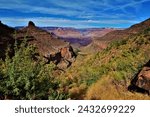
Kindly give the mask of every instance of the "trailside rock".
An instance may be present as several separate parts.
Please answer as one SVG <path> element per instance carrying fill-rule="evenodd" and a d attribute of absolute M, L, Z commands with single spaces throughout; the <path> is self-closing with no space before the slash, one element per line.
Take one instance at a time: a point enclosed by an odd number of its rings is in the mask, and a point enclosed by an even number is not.
<path fill-rule="evenodd" d="M 144 67 L 140 72 L 137 77 L 137 81 L 135 83 L 136 86 L 145 90 L 149 92 L 150 94 L 150 67 Z"/>

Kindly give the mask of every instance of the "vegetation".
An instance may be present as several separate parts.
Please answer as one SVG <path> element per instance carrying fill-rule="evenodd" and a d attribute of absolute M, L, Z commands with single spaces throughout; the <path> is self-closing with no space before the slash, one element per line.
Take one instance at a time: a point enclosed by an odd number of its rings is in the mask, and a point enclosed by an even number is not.
<path fill-rule="evenodd" d="M 71 98 L 75 99 L 148 99 L 144 95 L 142 96 L 138 94 L 134 94 L 128 91 L 128 87 L 130 84 L 131 80 L 138 72 L 143 66 L 143 65 L 149 61 L 150 56 L 149 51 L 150 53 L 150 39 L 149 41 L 150 34 L 149 30 L 147 30 L 143 32 L 135 35 L 133 35 L 125 39 L 119 41 L 115 41 L 111 43 L 110 44 L 106 49 L 101 52 L 95 53 L 92 55 L 83 56 L 79 56 L 73 66 L 65 73 L 59 78 L 64 77 L 63 79 L 68 80 L 64 82 L 66 83 L 69 82 L 73 82 L 69 84 L 64 84 L 65 88 L 67 88 L 70 95 L 70 96 L 73 95 Z M 84 89 L 79 87 L 83 86 L 81 85 L 84 85 Z M 78 97 L 76 98 L 74 95 L 78 95 Z M 74 92 L 71 91 L 74 90 Z"/>
<path fill-rule="evenodd" d="M 18 44 L 16 43 L 14 48 L 15 52 L 14 56 L 11 59 L 8 54 L 9 53 L 9 49 L 7 52 L 5 61 L 2 61 L 1 59 L 0 66 L 0 75 L 3 79 L 0 80 L 0 91 L 5 97 L 5 99 L 49 99 L 53 99 L 57 98 L 58 94 L 56 89 L 57 89 L 58 84 L 54 79 L 53 75 L 52 74 L 53 68 L 56 67 L 52 64 L 45 64 L 43 60 L 39 57 L 40 58 L 37 58 L 36 53 L 36 49 L 34 46 L 30 45 L 27 44 L 25 40 L 20 46 L 16 45 Z"/>
<path fill-rule="evenodd" d="M 128 87 L 132 79 L 138 72 L 143 66 L 143 65 L 149 61 L 150 55 L 150 31 L 148 28 L 147 30 L 119 41 L 115 41 L 109 44 L 109 46 L 104 50 L 100 52 L 89 55 L 78 54 L 76 61 L 72 65 L 72 66 L 63 73 L 57 76 L 55 72 L 57 70 L 54 64 L 46 64 L 41 56 L 37 56 L 36 49 L 33 45 L 28 45 L 25 39 L 23 43 L 18 45 L 16 41 L 14 48 L 14 56 L 12 57 L 9 56 L 9 47 L 7 51 L 5 60 L 0 60 L 0 93 L 7 99 L 150 99 L 150 97 L 146 95 L 136 93 L 132 93 L 128 91 Z M 78 49 L 75 53 L 79 53 Z M 53 73 L 55 73 L 55 78 L 53 74 Z"/>

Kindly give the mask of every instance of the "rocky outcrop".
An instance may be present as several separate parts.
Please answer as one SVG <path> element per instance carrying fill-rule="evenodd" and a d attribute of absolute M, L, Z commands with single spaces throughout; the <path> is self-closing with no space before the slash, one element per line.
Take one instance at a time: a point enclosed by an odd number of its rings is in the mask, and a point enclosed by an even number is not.
<path fill-rule="evenodd" d="M 35 24 L 31 21 L 29 21 L 28 26 L 29 27 L 35 27 Z"/>
<path fill-rule="evenodd" d="M 135 91 L 143 93 L 147 93 L 150 94 L 150 60 L 142 69 L 131 82 L 131 85 L 129 86 L 129 90 Z"/>
<path fill-rule="evenodd" d="M 26 37 L 29 43 L 34 44 L 37 48 L 38 52 L 42 55 L 47 57 L 49 55 L 53 53 L 57 53 L 60 49 L 67 46 L 68 44 L 68 43 L 60 39 L 60 38 L 53 34 L 39 28 L 31 21 L 29 21 L 28 26 L 23 28 L 18 31 L 17 32 L 17 39 L 19 40 L 23 40 L 26 35 Z"/>
<path fill-rule="evenodd" d="M 66 47 L 60 49 L 61 56 L 62 58 L 67 60 L 71 62 L 73 62 L 74 61 L 74 57 L 76 57 L 76 55 L 73 50 L 73 49 L 70 45 Z"/>
<path fill-rule="evenodd" d="M 62 40 L 53 33 L 50 33 L 37 27 L 36 26 L 32 21 L 29 21 L 28 26 L 18 31 L 18 40 L 20 40 L 24 39 L 24 35 L 28 35 L 26 37 L 29 43 L 34 44 L 37 48 L 38 52 L 45 58 L 45 62 L 48 63 L 52 62 L 56 64 L 58 68 L 63 69 L 65 69 L 69 67 L 75 59 L 75 54 L 72 47 L 69 44 L 69 43 Z"/>
<path fill-rule="evenodd" d="M 73 48 L 70 46 L 66 46 L 68 47 L 61 48 L 58 52 L 50 54 L 50 55 L 45 57 L 47 62 L 47 63 L 52 62 L 56 64 L 59 69 L 63 69 L 63 70 L 71 66 L 71 64 L 75 61 L 76 55 L 74 52 Z"/>
<path fill-rule="evenodd" d="M 136 86 L 145 90 L 150 94 L 150 67 L 144 67 L 140 72 L 138 75 L 137 80 L 135 83 Z"/>
<path fill-rule="evenodd" d="M 75 61 L 76 55 L 74 52 L 72 47 L 70 46 L 68 46 L 60 49 L 61 59 L 60 64 L 59 62 L 58 67 L 61 69 L 65 69 L 69 67 L 70 65 L 71 67 L 71 64 Z"/>
<path fill-rule="evenodd" d="M 5 58 L 5 55 L 8 45 L 12 45 L 13 47 L 15 39 L 18 41 L 18 45 L 19 44 L 26 38 L 28 43 L 33 44 L 35 45 L 39 54 L 45 57 L 46 64 L 47 63 L 49 63 L 51 61 L 55 63 L 60 69 L 68 68 L 74 60 L 75 58 L 75 54 L 72 47 L 69 44 L 69 43 L 62 40 L 54 34 L 48 32 L 37 27 L 36 26 L 32 21 L 28 21 L 28 26 L 18 30 L 16 30 L 5 25 L 0 22 L 0 58 Z M 13 48 L 12 46 L 11 48 Z"/>
<path fill-rule="evenodd" d="M 69 43 L 62 40 L 53 33 L 50 33 L 37 27 L 36 26 L 32 21 L 29 21 L 28 26 L 18 31 L 18 37 L 19 39 L 23 39 L 23 37 L 26 33 L 27 37 L 27 41 L 28 39 L 29 43 L 34 44 L 37 48 L 38 52 L 43 56 L 44 56 L 46 63 L 48 63 L 52 61 L 54 63 L 61 69 L 63 69 L 67 68 L 71 65 L 75 58 L 75 54 L 72 47 L 69 44 Z"/>

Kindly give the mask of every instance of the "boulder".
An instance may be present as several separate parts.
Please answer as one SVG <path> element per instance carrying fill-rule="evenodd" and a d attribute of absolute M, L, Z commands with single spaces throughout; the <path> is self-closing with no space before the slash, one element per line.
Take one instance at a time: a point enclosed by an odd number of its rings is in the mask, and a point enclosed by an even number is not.
<path fill-rule="evenodd" d="M 75 53 L 74 53 L 73 49 L 70 45 L 66 47 L 60 49 L 61 56 L 62 58 L 71 62 L 73 62 L 75 57 L 76 57 Z"/>
<path fill-rule="evenodd" d="M 135 91 L 141 93 L 146 93 L 150 94 L 150 61 L 148 61 L 143 67 L 136 75 L 133 79 L 132 78 L 131 84 L 128 88 L 128 90 L 133 91 Z"/>
<path fill-rule="evenodd" d="M 59 62 L 58 67 L 61 69 L 65 69 L 71 66 L 72 62 L 74 62 L 76 57 L 76 53 L 75 55 L 73 48 L 69 45 L 68 46 L 60 49 L 61 59 L 60 64 Z"/>
<path fill-rule="evenodd" d="M 150 67 L 144 67 L 140 72 L 137 77 L 137 79 L 135 83 L 136 86 L 145 90 L 149 92 L 150 94 Z"/>

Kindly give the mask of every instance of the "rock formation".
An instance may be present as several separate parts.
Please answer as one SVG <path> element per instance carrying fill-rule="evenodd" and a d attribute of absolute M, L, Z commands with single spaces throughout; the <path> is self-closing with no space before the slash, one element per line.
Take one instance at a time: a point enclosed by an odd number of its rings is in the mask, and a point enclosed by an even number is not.
<path fill-rule="evenodd" d="M 23 40 L 25 36 L 29 42 L 29 43 L 34 44 L 37 48 L 39 52 L 40 53 L 44 56 L 46 56 L 50 54 L 55 53 L 60 49 L 67 46 L 68 44 L 69 43 L 65 42 L 58 37 L 53 34 L 50 33 L 35 26 L 35 24 L 31 21 L 29 21 L 28 26 L 19 30 L 17 33 L 17 39 L 19 40 Z"/>
<path fill-rule="evenodd" d="M 29 27 L 35 27 L 35 24 L 31 21 L 29 21 L 28 26 Z"/>
<path fill-rule="evenodd" d="M 28 43 L 35 45 L 39 54 L 45 57 L 48 64 L 51 60 L 52 61 L 61 68 L 66 68 L 70 66 L 73 61 L 75 57 L 75 55 L 71 46 L 69 46 L 69 43 L 62 40 L 54 34 L 52 33 L 50 33 L 37 27 L 36 26 L 32 21 L 29 21 L 28 26 L 21 29 L 16 30 L 16 29 L 8 27 L 0 22 L 0 58 L 6 59 L 5 58 L 5 54 L 8 47 L 8 45 L 14 46 L 13 45 L 16 39 L 18 42 L 19 45 L 26 37 Z M 61 67 L 64 66 L 66 67 Z M 13 51 L 13 49 L 11 50 Z M 13 54 L 13 52 L 11 53 Z"/>
<path fill-rule="evenodd" d="M 121 40 L 130 36 L 134 34 L 136 34 L 145 30 L 149 27 L 150 27 L 150 18 L 140 23 L 133 25 L 132 26 L 128 28 L 123 30 L 124 29 L 120 30 L 115 30 L 108 33 L 101 37 L 94 40 L 95 42 L 94 41 L 91 45 L 96 47 L 97 46 L 98 48 L 96 49 L 100 48 L 99 50 L 101 50 L 102 47 L 103 49 L 102 45 L 103 47 L 103 42 L 105 41 L 104 45 L 105 47 L 106 48 L 109 42 L 110 43 L 112 41 Z"/>
<path fill-rule="evenodd" d="M 137 78 L 137 81 L 135 83 L 136 86 L 145 90 L 150 94 L 150 67 L 144 67 L 140 72 Z"/>
<path fill-rule="evenodd" d="M 55 63 L 59 68 L 63 69 L 69 67 L 73 61 L 75 57 L 75 55 L 71 46 L 69 46 L 69 43 L 62 40 L 53 33 L 50 33 L 37 27 L 36 26 L 32 21 L 29 21 L 28 26 L 24 28 L 23 28 L 17 32 L 17 39 L 19 40 L 23 40 L 25 35 L 27 39 L 30 44 L 34 44 L 37 48 L 38 52 L 43 56 L 44 56 L 46 63 L 49 63 L 51 61 Z"/>
<path fill-rule="evenodd" d="M 74 52 L 72 47 L 70 46 L 66 46 L 68 47 L 65 47 L 61 49 L 60 50 L 61 57 L 62 59 L 59 65 L 58 66 L 59 68 L 64 69 L 69 67 L 75 60 L 76 54 Z"/>
<path fill-rule="evenodd" d="M 66 46 L 68 47 L 61 48 L 58 52 L 48 55 L 50 56 L 44 57 L 47 59 L 47 63 L 49 63 L 51 61 L 55 63 L 59 69 L 66 69 L 67 68 L 75 61 L 76 55 L 74 52 L 72 47 L 70 46 Z"/>
<path fill-rule="evenodd" d="M 146 93 L 150 94 L 150 61 L 148 61 L 148 63 L 142 68 L 143 69 L 139 71 L 139 72 L 131 82 L 131 85 L 129 86 L 129 90 L 134 91 L 141 92 L 142 93 Z"/>
<path fill-rule="evenodd" d="M 70 45 L 66 47 L 60 49 L 61 56 L 62 58 L 70 61 L 71 62 L 75 61 L 74 60 L 73 58 L 76 56 L 74 52 L 72 47 Z"/>

